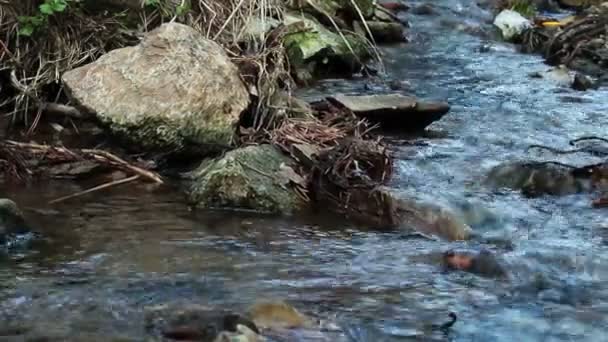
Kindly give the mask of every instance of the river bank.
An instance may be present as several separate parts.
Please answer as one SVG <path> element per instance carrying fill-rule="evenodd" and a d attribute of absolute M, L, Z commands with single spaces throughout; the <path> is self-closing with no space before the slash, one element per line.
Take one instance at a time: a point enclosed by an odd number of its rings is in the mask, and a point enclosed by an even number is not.
<path fill-rule="evenodd" d="M 68 201 L 52 211 L 31 214 L 40 227 L 46 227 L 49 247 L 14 254 L 3 275 L 8 285 L 2 292 L 2 311 L 28 328 L 33 336 L 43 330 L 59 339 L 87 334 L 89 338 L 142 340 L 143 306 L 186 299 L 223 307 L 243 307 L 262 296 L 286 299 L 315 316 L 336 320 L 353 340 L 400 340 L 411 338 L 466 340 L 556 339 L 598 340 L 604 332 L 606 294 L 601 285 L 606 278 L 603 228 L 604 214 L 590 208 L 588 194 L 526 199 L 519 192 L 491 191 L 477 183 L 491 168 L 507 160 L 530 159 L 528 144 L 543 144 L 566 148 L 569 140 L 580 135 L 601 135 L 604 122 L 604 90 L 581 93 L 542 79 L 528 79 L 528 74 L 546 69 L 540 56 L 520 55 L 513 46 L 468 33 L 466 26 L 454 31 L 453 22 L 475 23 L 490 31 L 493 14 L 479 10 L 473 2 L 442 2 L 437 7 L 438 17 L 431 18 L 402 13 L 412 23 L 409 46 L 383 48 L 389 76 L 415 84 L 410 94 L 450 102 L 451 114 L 432 125 L 430 131 L 412 140 L 397 134 L 386 137 L 395 157 L 395 174 L 390 184 L 404 194 L 415 194 L 473 214 L 488 211 L 484 216 L 473 215 L 467 222 L 483 237 L 467 243 L 429 240 L 401 232 L 368 231 L 335 218 L 282 219 L 217 212 L 189 212 L 179 196 L 160 191 L 111 189 L 95 201 L 72 206 Z M 481 247 L 490 248 L 506 260 L 515 279 L 507 283 L 460 273 L 443 274 L 434 257 L 449 247 Z M 390 87 L 381 80 L 326 80 L 313 89 L 303 89 L 299 95 L 312 101 L 334 92 L 361 94 L 390 92 Z M 24 207 L 45 208 L 44 202 L 79 189 L 50 184 L 34 194 L 15 189 L 11 192 Z M 450 311 L 458 312 L 459 319 L 448 337 L 427 331 L 424 327 Z M 582 165 L 599 159 L 575 154 L 562 161 Z M 510 247 L 493 243 L 497 236 L 511 241 Z M 118 233 L 127 237 L 116 241 Z"/>
<path fill-rule="evenodd" d="M 50 112 L 64 116 L 62 124 L 51 119 L 41 124 L 54 131 L 52 144 L 6 141 L 2 146 L 6 175 L 21 181 L 39 178 L 85 178 L 111 170 L 107 181 L 83 192 L 62 196 L 51 203 L 75 199 L 111 187 L 142 180 L 163 186 L 162 174 L 173 170 L 173 183 L 181 182 L 191 206 L 202 209 L 221 208 L 289 215 L 308 210 L 327 209 L 379 228 L 408 228 L 450 239 L 467 239 L 470 229 L 450 213 L 429 204 L 400 199 L 385 185 L 391 178 L 393 162 L 382 140 L 382 130 L 419 131 L 448 113 L 450 104 L 394 94 L 364 97 L 333 94 L 311 105 L 291 96 L 291 89 L 330 75 L 369 77 L 383 67 L 375 42 L 404 44 L 406 25 L 396 14 L 403 9 L 366 1 L 347 3 L 325 0 L 318 3 L 273 3 L 255 2 L 213 5 L 224 14 L 224 24 L 213 21 L 215 17 L 192 18 L 202 9 L 190 6 L 173 8 L 149 4 L 138 9 L 122 4 L 128 15 L 161 15 L 141 31 L 130 30 L 130 36 L 140 36 L 138 43 L 117 42 L 123 46 L 104 53 L 102 46 L 96 46 L 97 56 L 69 45 L 52 45 L 40 35 L 49 31 L 75 44 L 60 19 L 74 16 L 78 25 L 88 20 L 99 26 L 109 19 L 118 20 L 116 3 L 100 15 L 100 7 L 64 2 L 50 12 L 42 5 L 43 22 L 22 22 L 31 6 L 11 6 L 4 14 L 6 35 L 14 35 L 4 50 L 4 77 L 11 80 L 12 87 L 4 92 L 14 122 L 25 126 L 32 118 L 28 108 L 37 108 L 37 116 L 19 140 L 31 135 Z M 33 46 L 18 44 L 19 38 L 39 47 L 41 57 L 56 49 L 58 54 L 79 54 L 83 57 L 69 64 L 32 59 Z M 97 124 L 96 142 L 89 130 L 79 133 L 78 124 Z M 20 80 L 16 75 L 35 72 L 22 66 L 39 63 L 37 74 Z M 207 21 L 212 31 L 200 32 Z M 96 145 L 81 146 L 90 138 Z M 56 95 L 46 88 L 60 87 Z M 106 144 L 106 150 L 92 147 Z M 32 32 L 23 30 L 33 24 Z"/>

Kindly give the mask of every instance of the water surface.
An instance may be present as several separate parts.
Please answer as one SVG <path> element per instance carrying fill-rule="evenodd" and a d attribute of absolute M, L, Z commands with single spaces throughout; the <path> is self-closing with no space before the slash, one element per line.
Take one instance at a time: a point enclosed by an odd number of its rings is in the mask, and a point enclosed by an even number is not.
<path fill-rule="evenodd" d="M 539 56 L 519 54 L 513 46 L 493 40 L 488 22 L 492 16 L 475 6 L 475 1 L 436 0 L 437 17 L 402 15 L 411 21 L 410 43 L 383 48 L 387 78 L 408 81 L 412 86 L 401 93 L 448 101 L 452 106 L 451 113 L 430 127 L 433 134 L 416 138 L 427 145 L 411 147 L 403 136 L 386 137 L 399 160 L 391 186 L 459 210 L 485 213 L 484 219 L 471 222 L 481 237 L 512 241 L 512 249 L 478 240 L 454 243 L 415 238 L 399 232 L 373 232 L 328 216 L 284 219 L 219 211 L 189 211 L 180 194 L 163 189 L 134 189 L 131 185 L 98 193 L 52 207 L 45 202 L 81 189 L 66 183 L 37 184 L 27 189 L 5 189 L 20 205 L 45 211 L 27 211 L 46 238 L 26 252 L 17 251 L 0 259 L 0 329 L 17 326 L 29 334 L 54 336 L 61 340 L 107 341 L 110 337 L 143 340 L 143 306 L 182 300 L 228 307 L 243 307 L 261 298 L 286 299 L 309 313 L 336 320 L 356 341 L 448 340 L 455 341 L 605 341 L 608 323 L 607 262 L 608 212 L 590 208 L 590 194 L 530 199 L 509 191 L 494 192 L 479 184 L 490 168 L 500 162 L 525 158 L 543 160 L 555 156 L 525 152 L 530 143 L 566 148 L 570 139 L 585 135 L 603 135 L 608 121 L 608 90 L 577 92 L 544 79 L 529 78 L 530 73 L 548 69 Z M 436 254 L 453 247 L 493 249 L 509 267 L 511 281 L 492 280 L 461 273 L 444 274 L 435 259 Z M 300 94 L 310 100 L 336 92 L 363 94 L 390 92 L 383 79 L 328 80 Z M 448 310 L 458 313 L 459 321 L 448 335 L 429 332 L 425 325 L 446 319 Z M 577 165 L 597 161 L 590 156 L 578 155 L 559 160 Z"/>

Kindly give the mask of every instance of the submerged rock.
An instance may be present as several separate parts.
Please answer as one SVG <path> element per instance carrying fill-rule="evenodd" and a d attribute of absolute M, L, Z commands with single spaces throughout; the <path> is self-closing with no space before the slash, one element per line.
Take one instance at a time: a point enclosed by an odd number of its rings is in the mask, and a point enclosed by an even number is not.
<path fill-rule="evenodd" d="M 554 68 L 547 70 L 530 74 L 530 77 L 535 78 L 541 78 L 546 79 L 554 83 L 559 86 L 564 87 L 569 87 L 573 85 L 574 79 L 574 74 L 565 66 L 561 65 Z"/>
<path fill-rule="evenodd" d="M 593 185 L 590 180 L 582 177 L 575 177 L 573 173 L 573 168 L 555 163 L 531 162 L 519 161 L 521 162 L 511 162 L 499 165 L 493 168 L 490 172 L 486 180 L 486 184 L 496 188 L 507 188 L 515 190 L 520 190 L 526 195 L 531 197 L 545 195 L 567 195 L 591 190 Z"/>
<path fill-rule="evenodd" d="M 349 207 L 348 216 L 364 224 L 369 224 L 384 229 L 398 229 L 414 231 L 426 235 L 453 241 L 470 239 L 473 235 L 473 231 L 458 214 L 445 207 L 429 201 L 395 191 L 387 187 L 381 186 L 372 191 L 349 192 Z"/>
<path fill-rule="evenodd" d="M 249 104 L 249 92 L 239 77 L 238 69 L 230 60 L 220 45 L 205 38 L 191 27 L 175 23 L 163 25 L 147 34 L 142 42 L 136 46 L 113 50 L 92 63 L 65 73 L 62 79 L 70 95 L 77 103 L 96 115 L 113 132 L 135 146 L 146 149 L 156 149 L 181 152 L 191 150 L 200 153 L 212 153 L 224 149 L 231 144 L 241 114 Z"/>
<path fill-rule="evenodd" d="M 254 342 L 258 340 L 259 329 L 251 320 L 227 310 L 193 304 L 173 303 L 159 305 L 145 308 L 144 321 L 145 330 L 148 334 L 155 337 L 159 340 L 163 338 L 171 340 L 178 340 L 220 342 L 240 341 L 249 342 Z"/>
<path fill-rule="evenodd" d="M 344 334 L 344 331 L 332 321 L 326 321 L 310 317 L 300 312 L 299 310 L 287 303 L 279 301 L 273 301 L 269 302 L 261 302 L 256 304 L 249 309 L 246 317 L 254 322 L 261 330 L 261 335 L 268 338 L 271 341 L 308 341 L 345 342 L 348 340 Z"/>
<path fill-rule="evenodd" d="M 22 213 L 15 202 L 9 199 L 4 198 L 0 200 L 0 246 L 4 246 L 13 238 L 17 236 L 29 233 L 31 230 L 25 220 Z"/>
<path fill-rule="evenodd" d="M 424 200 L 412 198 L 408 198 L 402 195 L 392 194 L 394 197 L 394 212 L 401 227 L 409 228 L 424 234 L 434 236 L 451 241 L 463 240 L 467 240 L 471 238 L 473 234 L 473 230 L 457 214 L 449 209 L 437 204 Z"/>
<path fill-rule="evenodd" d="M 444 265 L 447 269 L 464 271 L 487 277 L 505 278 L 509 275 L 503 266 L 492 252 L 484 249 L 478 252 L 462 251 L 455 251 L 451 250 L 444 253 L 443 259 Z"/>
<path fill-rule="evenodd" d="M 266 329 L 286 329 L 310 327 L 313 327 L 313 321 L 301 313 L 295 308 L 283 302 L 262 302 L 254 305 L 249 309 L 248 317 L 250 317 L 257 326 Z"/>
<path fill-rule="evenodd" d="M 313 18 L 305 15 L 293 14 L 286 14 L 285 19 L 285 24 L 288 28 L 283 41 L 291 64 L 295 69 L 296 75 L 299 80 L 304 82 L 309 81 L 316 77 L 326 76 L 330 73 L 338 74 L 351 73 L 362 66 L 371 56 L 366 42 L 358 36 L 347 33 L 341 35 L 328 29 Z"/>
<path fill-rule="evenodd" d="M 440 119 L 449 111 L 450 107 L 447 103 L 439 102 L 431 102 L 421 101 L 414 97 L 406 96 L 398 94 L 380 95 L 352 96 L 339 94 L 328 98 L 328 100 L 337 105 L 348 108 L 356 115 L 367 119 L 373 123 L 379 123 L 384 129 L 413 130 L 421 130 L 436 121 Z"/>
<path fill-rule="evenodd" d="M 572 88 L 579 91 L 587 91 L 585 90 L 596 88 L 596 85 L 594 81 L 588 76 L 584 75 L 580 73 L 576 73 L 576 74 L 572 83 Z"/>
<path fill-rule="evenodd" d="M 267 341 L 267 337 L 274 341 L 344 341 L 342 331 L 334 324 L 307 317 L 292 306 L 283 302 L 260 302 L 241 314 L 222 308 L 217 308 L 194 304 L 178 303 L 164 304 L 145 308 L 144 323 L 146 333 L 152 337 L 152 341 L 169 341 L 178 340 L 220 342 L 231 342 L 240 341 L 244 342 Z"/>
<path fill-rule="evenodd" d="M 500 29 L 505 40 L 511 41 L 517 38 L 527 29 L 532 27 L 532 23 L 527 19 L 517 12 L 512 10 L 504 10 L 498 14 L 494 21 L 494 25 Z"/>
<path fill-rule="evenodd" d="M 198 207 L 216 207 L 255 210 L 265 212 L 290 214 L 304 207 L 304 203 L 290 185 L 290 180 L 284 176 L 283 170 L 291 165 L 292 161 L 271 145 L 261 145 L 242 148 L 228 152 L 221 158 L 205 161 L 192 173 L 193 181 L 190 191 L 190 198 Z"/>

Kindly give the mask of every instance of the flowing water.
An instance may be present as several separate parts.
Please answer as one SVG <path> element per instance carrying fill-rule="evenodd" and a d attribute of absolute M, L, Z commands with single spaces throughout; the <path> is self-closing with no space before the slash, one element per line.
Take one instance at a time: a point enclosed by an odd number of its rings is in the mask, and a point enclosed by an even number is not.
<path fill-rule="evenodd" d="M 488 36 L 490 15 L 475 6 L 475 1 L 435 0 L 436 17 L 402 15 L 411 21 L 410 44 L 382 48 L 388 77 L 411 82 L 411 88 L 400 91 L 426 98 L 448 100 L 452 107 L 451 113 L 435 124 L 417 146 L 406 143 L 404 136 L 387 137 L 398 159 L 393 186 L 406 193 L 426 197 L 465 214 L 481 237 L 473 241 L 454 243 L 416 238 L 399 232 L 378 232 L 365 230 L 331 217 L 308 217 L 285 219 L 218 211 L 188 211 L 180 194 L 162 189 L 117 188 L 49 207 L 48 200 L 79 190 L 81 186 L 62 183 L 36 184 L 27 189 L 3 189 L 25 209 L 45 238 L 26 249 L 0 257 L 0 336 L 1 341 L 22 341 L 24 336 L 43 336 L 60 341 L 143 340 L 143 307 L 177 300 L 229 308 L 246 306 L 262 298 L 287 300 L 307 312 L 336 321 L 353 341 L 451 340 L 456 341 L 604 341 L 608 332 L 608 212 L 590 208 L 590 194 L 528 199 L 515 192 L 490 190 L 479 184 L 490 168 L 500 162 L 525 158 L 550 158 L 525 151 L 530 143 L 566 148 L 569 139 L 584 135 L 602 135 L 608 122 L 608 91 L 576 92 L 545 79 L 529 78 L 530 73 L 547 69 L 539 56 L 519 54 L 513 46 L 499 42 Z M 502 258 L 512 276 L 508 281 L 482 278 L 464 273 L 443 273 L 437 261 L 437 254 L 452 247 L 489 248 Z M 309 99 L 335 92 L 367 94 L 389 92 L 383 82 L 367 79 L 328 80 L 301 94 Z M 426 326 L 445 321 L 450 310 L 460 318 L 448 334 L 432 332 Z M 595 160 L 587 156 L 571 156 L 561 161 L 581 165 Z"/>

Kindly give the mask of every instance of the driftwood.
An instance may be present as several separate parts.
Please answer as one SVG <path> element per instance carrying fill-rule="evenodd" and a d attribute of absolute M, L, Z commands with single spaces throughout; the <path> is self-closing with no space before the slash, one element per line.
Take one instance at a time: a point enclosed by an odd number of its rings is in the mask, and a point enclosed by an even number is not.
<path fill-rule="evenodd" d="M 603 39 L 608 33 L 608 10 L 604 9 L 598 9 L 599 12 L 594 13 L 590 13 L 580 19 L 571 21 L 555 32 L 544 32 L 544 30 L 536 28 L 530 30 L 528 34 L 524 35 L 524 44 L 531 50 L 542 51 L 547 61 L 553 64 L 560 64 L 569 65 L 574 59 L 579 58 L 587 59 L 599 65 L 606 65 L 608 62 L 608 54 L 604 54 L 598 53 L 598 39 Z"/>
<path fill-rule="evenodd" d="M 65 147 L 43 145 L 31 143 L 26 143 L 7 140 L 0 143 L 0 160 L 2 161 L 3 171 L 7 172 L 19 179 L 28 178 L 35 174 L 43 174 L 51 168 L 62 164 L 86 161 L 111 169 L 120 170 L 130 174 L 138 175 L 140 178 L 160 184 L 163 184 L 163 180 L 158 174 L 127 162 L 111 153 L 106 151 L 95 149 L 69 149 Z"/>
<path fill-rule="evenodd" d="M 100 190 L 108 188 L 114 186 L 134 181 L 140 178 L 140 175 L 136 175 L 134 176 L 125 178 L 106 183 L 86 190 L 82 191 L 69 195 L 58 198 L 49 202 L 49 204 L 55 204 L 70 199 L 91 193 Z"/>

